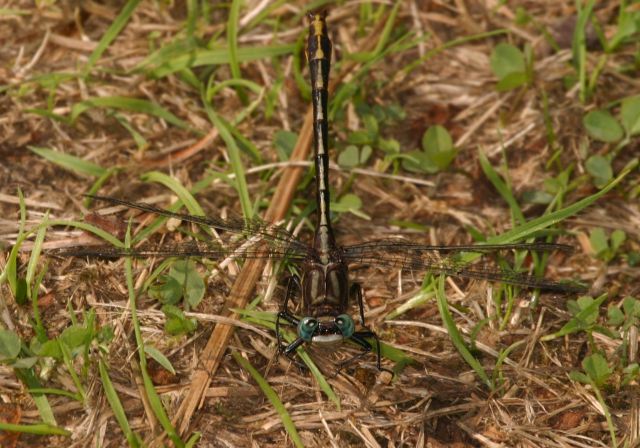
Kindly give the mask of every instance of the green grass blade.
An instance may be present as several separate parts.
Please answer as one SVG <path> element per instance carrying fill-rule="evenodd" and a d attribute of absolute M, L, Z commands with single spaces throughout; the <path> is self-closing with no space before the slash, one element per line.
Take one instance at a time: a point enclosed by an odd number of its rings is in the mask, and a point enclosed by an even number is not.
<path fill-rule="evenodd" d="M 81 397 L 76 393 L 65 390 L 53 388 L 29 388 L 28 391 L 32 394 L 42 394 L 55 395 L 67 397 L 77 401 L 81 401 Z"/>
<path fill-rule="evenodd" d="M 108 169 L 100 176 L 96 179 L 87 192 L 87 194 L 92 195 L 96 194 L 104 184 L 108 181 L 110 177 L 119 172 L 121 169 L 113 167 Z M 84 200 L 85 207 L 89 205 L 91 201 L 90 197 Z"/>
<path fill-rule="evenodd" d="M 514 195 L 509 180 L 508 173 L 505 174 L 504 179 L 498 173 L 491 164 L 483 152 L 479 150 L 479 158 L 482 170 L 486 176 L 505 201 L 510 209 L 513 223 L 520 225 L 526 223 L 526 219 L 519 204 Z M 505 326 L 510 317 L 512 309 L 514 305 L 513 295 L 509 293 L 506 311 L 500 319 Z M 535 252 L 531 254 L 533 258 L 536 274 L 542 274 L 544 270 L 544 263 L 540 262 L 540 257 Z M 514 267 L 516 270 L 521 267 L 526 253 L 518 253 L 514 260 Z M 506 159 L 504 163 L 506 169 Z M 541 257 L 546 260 L 545 256 Z"/>
<path fill-rule="evenodd" d="M 42 147 L 28 146 L 30 150 L 43 158 L 77 174 L 98 177 L 103 176 L 108 170 L 96 164 L 84 160 L 75 156 L 50 149 Z"/>
<path fill-rule="evenodd" d="M 47 223 L 48 226 L 62 226 L 73 227 L 90 232 L 104 240 L 108 243 L 116 247 L 123 248 L 124 244 L 110 233 L 104 230 L 85 222 L 78 221 L 60 220 L 49 220 Z"/>
<path fill-rule="evenodd" d="M 576 0 L 577 14 L 577 18 L 572 41 L 572 51 L 573 63 L 578 75 L 580 91 L 580 99 L 582 103 L 586 102 L 588 94 L 587 88 L 586 59 L 587 50 L 586 47 L 586 28 L 596 0 L 587 0 L 586 6 L 582 7 L 582 0 Z"/>
<path fill-rule="evenodd" d="M 172 374 L 176 376 L 176 372 L 169 359 L 159 350 L 155 347 L 150 345 L 145 345 L 145 352 L 157 362 L 166 370 Z"/>
<path fill-rule="evenodd" d="M 597 315 L 601 305 L 608 298 L 608 294 L 602 294 L 587 306 L 566 322 L 561 329 L 551 334 L 541 337 L 540 340 L 544 342 L 548 341 L 574 333 L 585 330 L 585 322 L 587 322 L 589 317 L 595 313 Z"/>
<path fill-rule="evenodd" d="M 176 213 L 184 205 L 187 209 L 190 215 L 204 216 L 205 214 L 203 210 L 191 192 L 187 189 L 175 179 L 163 173 L 154 171 L 142 175 L 141 179 L 146 182 L 156 182 L 161 184 L 169 189 L 178 196 L 178 200 L 167 209 Z M 134 241 L 136 243 L 142 241 L 157 230 L 167 221 L 168 217 L 158 216 L 153 222 L 135 236 Z M 205 225 L 200 228 L 207 234 L 211 235 L 211 229 Z"/>
<path fill-rule="evenodd" d="M 97 46 L 90 56 L 86 64 L 81 73 L 82 77 L 86 77 L 89 72 L 111 43 L 118 35 L 128 22 L 134 11 L 140 2 L 140 0 L 129 0 L 120 13 L 109 27 L 100 40 Z"/>
<path fill-rule="evenodd" d="M 243 2 L 239 0 L 232 0 L 227 23 L 227 37 L 229 56 L 229 62 L 232 78 L 236 80 L 242 79 L 242 76 L 238 59 L 238 24 L 241 4 Z M 237 91 L 238 95 L 244 106 L 247 102 L 247 98 L 246 94 L 242 88 L 238 86 Z"/>
<path fill-rule="evenodd" d="M 48 118 L 54 121 L 57 121 L 65 124 L 69 124 L 69 119 L 64 115 L 59 114 L 52 112 L 48 110 L 37 108 L 25 108 L 24 111 L 25 114 L 33 114 L 44 118 Z M 0 92 L 2 89 L 0 86 Z"/>
<path fill-rule="evenodd" d="M 591 195 L 564 208 L 532 220 L 509 231 L 497 236 L 486 239 L 488 244 L 499 244 L 508 243 L 524 239 L 539 231 L 558 223 L 567 218 L 574 215 L 585 208 L 589 206 L 616 186 L 634 169 L 638 166 L 638 160 L 635 159 L 625 167 L 619 175 L 600 191 Z"/>
<path fill-rule="evenodd" d="M 48 212 L 47 212 L 37 230 L 36 237 L 30 256 L 27 268 L 26 278 L 27 290 L 28 295 L 31 299 L 31 290 L 30 286 L 33 282 L 36 274 L 37 264 L 39 258 L 46 233 L 48 220 Z"/>
<path fill-rule="evenodd" d="M 502 368 L 503 365 L 508 358 L 512 351 L 526 343 L 525 339 L 515 342 L 506 348 L 499 350 L 497 358 L 495 364 L 492 377 L 492 382 L 494 385 L 495 389 L 499 389 L 503 387 L 505 382 L 504 379 L 504 371 Z"/>
<path fill-rule="evenodd" d="M 504 181 L 493 167 L 483 152 L 479 150 L 479 159 L 481 167 L 485 175 L 502 197 L 508 205 L 516 221 L 521 224 L 527 221 L 526 220 L 519 205 L 514 196 L 512 190 L 508 184 Z"/>
<path fill-rule="evenodd" d="M 240 155 L 240 151 L 228 127 L 207 102 L 203 101 L 208 115 L 211 121 L 218 131 L 221 137 L 226 144 L 232 168 L 235 175 L 235 180 L 234 185 L 238 193 L 243 214 L 246 219 L 253 218 L 253 210 L 249 196 L 244 167 Z M 203 100 L 205 96 L 203 91 Z"/>
<path fill-rule="evenodd" d="M 406 366 L 415 363 L 415 360 L 409 356 L 408 357 L 404 351 L 387 344 L 383 342 L 380 342 L 380 354 L 383 358 L 391 360 L 395 363 L 394 367 L 392 368 L 394 375 L 398 375 L 404 368 Z M 369 341 L 374 348 L 375 353 L 375 341 L 372 337 Z"/>
<path fill-rule="evenodd" d="M 303 61 L 305 60 L 304 54 L 305 40 L 302 34 L 297 40 L 295 44 L 295 49 L 293 52 L 293 76 L 298 90 L 302 98 L 306 101 L 310 101 L 311 95 L 311 89 L 303 73 L 303 69 L 305 65 Z"/>
<path fill-rule="evenodd" d="M 45 394 L 37 393 L 32 393 L 31 397 L 35 403 L 41 418 L 43 422 L 54 427 L 57 426 L 53 411 Z M 41 385 L 38 378 L 32 369 L 15 369 L 14 372 L 17 378 L 26 385 L 28 389 L 40 389 Z"/>
<path fill-rule="evenodd" d="M 154 182 L 159 183 L 174 192 L 187 209 L 190 215 L 204 216 L 205 215 L 204 211 L 195 198 L 178 180 L 161 172 L 153 171 L 142 175 L 141 178 L 144 182 Z"/>
<path fill-rule="evenodd" d="M 198 40 L 190 38 L 178 39 L 171 42 L 166 43 L 154 51 L 136 66 L 132 69 L 132 73 L 148 71 L 144 74 L 152 78 L 152 70 L 156 70 L 160 68 L 171 66 L 181 57 L 184 61 L 185 56 L 190 57 L 192 60 L 198 50 L 205 51 L 198 47 Z M 175 65 L 175 70 L 172 70 L 171 73 L 176 72 L 191 68 L 188 58 L 181 64 Z"/>
<path fill-rule="evenodd" d="M 244 318 L 250 318 L 256 321 L 265 322 L 261 325 L 271 329 L 275 329 L 275 324 L 276 316 L 273 312 L 265 311 L 261 311 L 254 309 L 243 309 L 231 308 L 231 311 L 242 316 L 244 320 Z M 267 326 L 266 323 L 273 324 L 273 326 Z"/>
<path fill-rule="evenodd" d="M 188 68 L 193 68 L 201 66 L 221 65 L 230 63 L 229 49 L 224 47 L 213 49 L 199 49 L 188 51 L 183 50 L 181 54 L 177 54 L 173 57 L 169 58 L 163 54 L 159 55 L 154 54 L 140 64 L 136 69 L 142 69 L 151 66 L 148 76 L 158 79 Z M 291 44 L 279 45 L 275 45 L 244 47 L 239 47 L 237 51 L 237 62 L 241 63 L 264 59 L 269 59 L 280 56 L 292 54 L 294 50 L 295 46 Z"/>
<path fill-rule="evenodd" d="M 187 14 L 186 25 L 185 30 L 186 34 L 189 39 L 193 39 L 200 12 L 199 8 L 199 4 L 198 0 L 187 0 L 186 4 Z"/>
<path fill-rule="evenodd" d="M 141 152 L 150 146 L 149 142 L 145 139 L 144 135 L 137 130 L 130 122 L 126 117 L 119 113 L 115 113 L 114 117 L 129 133 L 135 142 L 137 147 Z"/>
<path fill-rule="evenodd" d="M 475 371 L 478 376 L 485 384 L 489 388 L 493 390 L 493 384 L 481 364 L 470 352 L 449 311 L 444 288 L 445 275 L 440 275 L 438 281 L 436 292 L 436 300 L 442 320 L 452 342 L 457 350 L 470 367 Z"/>
<path fill-rule="evenodd" d="M 256 98 L 256 100 L 252 102 L 244 109 L 234 117 L 233 122 L 229 123 L 221 117 L 219 117 L 223 124 L 237 141 L 237 145 L 241 152 L 247 155 L 251 158 L 251 163 L 255 165 L 261 165 L 263 162 L 262 155 L 260 151 L 254 143 L 239 132 L 237 125 L 239 123 L 251 113 L 258 105 L 262 103 L 262 98 Z"/>
<path fill-rule="evenodd" d="M 140 369 L 143 381 L 143 386 L 151 408 L 154 414 L 166 432 L 169 437 L 177 448 L 184 448 L 184 444 L 176 430 L 173 426 L 156 391 L 152 381 L 148 373 L 147 366 L 144 341 L 142 337 L 139 320 L 137 316 L 136 296 L 133 279 L 133 274 L 132 261 L 131 257 L 125 257 L 125 273 L 126 281 L 129 297 L 129 302 L 131 314 L 131 321 L 133 325 L 136 344 L 138 349 Z M 124 247 L 127 249 L 131 247 L 130 224 L 125 237 L 125 243 Z"/>
<path fill-rule="evenodd" d="M 129 446 L 134 447 L 140 446 L 139 440 L 135 433 L 131 429 L 124 409 L 110 378 L 104 362 L 101 358 L 99 361 L 99 371 L 104 391 L 114 416 L 126 438 Z"/>
<path fill-rule="evenodd" d="M 185 445 L 185 448 L 193 448 L 197 447 L 197 443 L 201 438 L 203 433 L 199 432 L 194 432 L 187 441 Z"/>
<path fill-rule="evenodd" d="M 241 86 L 247 88 L 257 95 L 261 95 L 259 94 L 265 89 L 258 84 L 252 81 L 243 79 L 231 79 L 222 81 L 208 87 L 206 93 L 206 99 L 209 104 L 218 92 L 226 88 L 231 87 L 237 87 Z"/>
<path fill-rule="evenodd" d="M 261 153 L 251 141 L 240 134 L 236 127 L 240 123 L 254 111 L 259 105 L 263 104 L 264 89 L 257 84 L 250 81 L 231 79 L 212 85 L 208 85 L 204 95 L 206 104 L 214 103 L 215 95 L 221 90 L 228 87 L 237 87 L 242 86 L 247 88 L 257 95 L 256 99 L 249 104 L 233 118 L 230 124 L 219 116 L 217 117 L 228 130 L 239 142 L 239 148 L 252 158 L 253 162 L 260 165 L 262 161 Z"/>
<path fill-rule="evenodd" d="M 42 322 L 40 311 L 38 304 L 38 291 L 47 269 L 47 266 L 44 267 L 40 274 L 36 277 L 37 264 L 42 248 L 47 228 L 48 212 L 47 212 L 37 232 L 35 241 L 31 252 L 27 269 L 26 279 L 27 297 L 31 299 L 32 313 L 32 326 L 37 339 L 41 342 L 48 341 L 47 332 Z"/>
<path fill-rule="evenodd" d="M 73 360 L 73 356 L 68 346 L 62 341 L 58 341 L 59 348 L 62 355 L 63 361 L 67 368 L 67 370 L 75 387 L 83 405 L 85 404 L 86 398 L 86 392 L 78 375 L 75 369 L 75 366 Z"/>
<path fill-rule="evenodd" d="M 73 123 L 81 114 L 90 109 L 95 108 L 102 108 L 124 110 L 151 115 L 164 120 L 169 123 L 181 129 L 189 130 L 198 133 L 185 122 L 177 117 L 173 114 L 159 105 L 148 100 L 121 96 L 110 96 L 108 97 L 96 97 L 85 100 L 72 106 L 69 120 Z"/>
<path fill-rule="evenodd" d="M 422 288 L 416 295 L 411 298 L 391 312 L 385 317 L 385 320 L 392 320 L 408 311 L 421 305 L 432 299 L 436 294 L 432 291 L 424 291 Z"/>
<path fill-rule="evenodd" d="M 616 427 L 613 421 L 611 413 L 609 407 L 598 386 L 595 382 L 591 381 L 591 385 L 596 395 L 597 399 L 601 406 L 605 416 L 611 439 L 613 448 L 618 448 L 618 443 L 616 437 Z M 629 444 L 625 444 L 625 447 L 632 446 Z"/>
<path fill-rule="evenodd" d="M 169 437 L 177 448 L 184 448 L 185 445 L 172 423 L 167 414 L 163 404 L 157 392 L 145 365 L 144 369 L 141 370 L 145 392 L 147 394 L 150 406 L 154 413 L 154 414 L 162 426 Z M 144 355 L 143 350 L 140 354 Z"/>
<path fill-rule="evenodd" d="M 133 241 L 136 243 L 141 242 L 160 229 L 169 218 L 162 216 L 158 216 L 157 218 L 136 235 Z M 167 210 L 173 212 L 179 212 L 183 204 L 182 200 L 180 199 L 168 207 L 166 207 Z M 204 182 L 199 182 L 189 193 L 192 197 L 192 194 L 201 191 L 203 188 Z M 210 233 L 210 229 L 206 227 L 201 227 L 205 232 Z M 148 178 L 143 175 L 143 179 L 156 179 L 155 175 Z M 207 178 L 207 185 L 210 185 L 211 181 Z M 174 185 L 173 184 L 167 188 L 169 188 L 173 190 Z M 194 198 L 194 202 L 197 203 Z M 195 214 L 199 213 L 190 213 Z"/>
<path fill-rule="evenodd" d="M 0 422 L 0 431 L 27 433 L 35 435 L 48 435 L 71 436 L 71 432 L 59 427 L 43 423 L 39 424 L 13 424 Z"/>
<path fill-rule="evenodd" d="M 238 364 L 251 375 L 270 402 L 280 417 L 284 427 L 292 441 L 296 447 L 304 447 L 304 446 L 291 417 L 283 404 L 273 389 L 259 372 L 245 359 L 238 353 L 232 350 L 232 355 Z"/>
<path fill-rule="evenodd" d="M 4 8 L 0 8 L 0 16 L 10 17 L 11 16 L 18 16 L 22 15 L 26 16 L 32 14 L 32 11 L 28 10 L 13 8 L 6 8 L 2 7 Z"/>
<path fill-rule="evenodd" d="M 379 55 L 384 49 L 387 44 L 390 35 L 394 27 L 395 20 L 399 8 L 402 4 L 402 2 L 395 2 L 395 5 L 388 14 L 383 30 L 380 32 L 378 40 L 375 47 L 371 52 L 361 53 L 355 53 L 348 56 L 360 62 L 365 62 Z"/>
<path fill-rule="evenodd" d="M 19 204 L 20 212 L 20 219 L 16 241 L 10 253 L 6 263 L 6 267 L 3 274 L 3 278 L 5 278 L 8 283 L 11 292 L 14 297 L 17 297 L 19 285 L 19 280 L 17 274 L 17 256 L 23 241 L 24 241 L 27 236 L 25 233 L 26 213 L 26 205 L 22 191 L 18 189 Z"/>

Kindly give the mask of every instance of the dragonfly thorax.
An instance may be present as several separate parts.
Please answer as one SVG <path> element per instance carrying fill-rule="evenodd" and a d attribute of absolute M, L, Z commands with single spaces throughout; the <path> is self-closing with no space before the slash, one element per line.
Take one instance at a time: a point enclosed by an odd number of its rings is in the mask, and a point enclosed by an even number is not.
<path fill-rule="evenodd" d="M 348 305 L 349 296 L 348 289 L 347 267 L 342 261 L 325 263 L 320 261 L 308 262 L 304 270 L 301 281 L 302 289 L 302 302 L 305 315 L 317 317 L 322 316 L 336 316 L 345 312 Z"/>

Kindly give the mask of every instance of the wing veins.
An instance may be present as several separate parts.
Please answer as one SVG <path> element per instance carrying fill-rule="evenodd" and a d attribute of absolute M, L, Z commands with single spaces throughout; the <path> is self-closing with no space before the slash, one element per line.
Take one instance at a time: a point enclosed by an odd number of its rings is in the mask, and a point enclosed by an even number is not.
<path fill-rule="evenodd" d="M 144 203 L 132 202 L 116 198 L 106 196 L 90 195 L 85 196 L 115 205 L 121 205 L 126 207 L 156 214 L 161 216 L 179 219 L 185 221 L 210 227 L 216 229 L 223 230 L 238 234 L 248 234 L 251 236 L 259 235 L 265 240 L 284 243 L 287 245 L 295 246 L 297 251 L 302 252 L 309 253 L 309 247 L 294 236 L 284 227 L 269 223 L 258 219 L 248 220 L 234 218 L 226 219 L 193 215 L 175 212 Z"/>

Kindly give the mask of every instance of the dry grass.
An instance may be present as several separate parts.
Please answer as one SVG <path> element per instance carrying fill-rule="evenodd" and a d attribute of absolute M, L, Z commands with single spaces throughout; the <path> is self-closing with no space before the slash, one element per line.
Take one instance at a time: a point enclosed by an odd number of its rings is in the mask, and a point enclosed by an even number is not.
<path fill-rule="evenodd" d="M 447 280 L 447 297 L 459 329 L 468 336 L 487 318 L 476 337 L 476 356 L 490 373 L 506 347 L 514 347 L 498 367 L 503 385 L 491 393 L 452 346 L 433 299 L 391 322 L 383 318 L 417 292 L 421 274 L 359 269 L 352 274 L 364 285 L 368 320 L 383 340 L 417 360 L 387 384 L 375 369 L 373 355 L 329 381 L 342 402 L 340 409 L 325 398 L 312 377 L 282 359 L 273 362 L 274 336 L 270 331 L 226 317 L 226 307 L 246 303 L 237 288 L 254 289 L 245 279 L 232 286 L 238 268 L 230 267 L 208 287 L 207 297 L 192 314 L 200 325 L 191 337 L 174 338 L 166 335 L 159 303 L 142 293 L 136 304 L 144 342 L 161 350 L 177 370 L 175 377 L 154 363 L 148 366 L 167 413 L 186 438 L 196 430 L 203 434 L 198 446 L 293 446 L 276 411 L 251 378 L 229 355 L 226 341 L 210 337 L 214 324 L 235 326 L 227 345 L 242 354 L 263 374 L 285 404 L 306 446 L 557 447 L 612 446 L 610 431 L 595 389 L 568 377 L 589 353 L 602 352 L 615 372 L 601 391 L 612 417 L 618 443 L 638 447 L 640 427 L 636 381 L 622 386 L 622 366 L 637 361 L 637 332 L 631 327 L 628 348 L 611 333 L 579 331 L 557 339 L 541 341 L 571 319 L 564 302 L 576 298 L 542 294 L 536 307 L 530 307 L 531 292 L 520 291 L 509 321 L 501 327 L 491 284 Z M 429 223 L 424 243 L 469 243 L 468 226 L 496 235 L 513 227 L 509 210 L 478 166 L 479 149 L 498 167 L 507 155 L 511 187 L 518 198 L 571 164 L 576 187 L 565 195 L 567 205 L 597 192 L 585 172 L 585 158 L 611 148 L 588 139 L 581 121 L 585 112 L 639 92 L 635 74 L 619 70 L 633 62 L 633 49 L 623 48 L 609 55 L 591 99 L 582 105 L 576 88 L 566 88 L 562 81 L 573 73 L 570 49 L 551 50 L 540 29 L 567 34 L 567 18 L 575 15 L 574 2 L 493 2 L 433 1 L 401 4 L 394 28 L 431 36 L 408 50 L 389 54 L 354 82 L 366 86 L 367 104 L 401 104 L 407 118 L 383 131 L 385 138 L 396 138 L 406 149 L 414 149 L 427 127 L 439 123 L 449 130 L 460 151 L 451 169 L 427 177 L 386 168 L 379 150 L 362 170 L 332 170 L 334 191 L 358 194 L 371 223 L 344 213 L 336 224 L 340 242 L 345 244 L 389 233 L 389 220 Z M 29 228 L 38 225 L 48 209 L 51 218 L 78 219 L 85 211 L 81 199 L 96 179 L 74 174 L 34 154 L 28 146 L 52 148 L 121 172 L 109 179 L 100 192 L 141 201 L 157 194 L 166 206 L 170 196 L 164 187 L 140 181 L 140 174 L 159 169 L 191 188 L 210 171 L 229 171 L 227 147 L 209 121 L 198 91 L 177 74 L 158 79 L 130 70 L 155 50 L 185 35 L 186 12 L 181 2 L 141 2 L 131 20 L 86 77 L 73 76 L 54 87 L 34 77 L 55 73 L 79 73 L 121 7 L 77 2 L 11 2 L 21 13 L 0 13 L 0 86 L 0 144 L 0 240 L 14 241 L 18 231 L 18 187 L 25 193 Z M 144 395 L 122 261 L 68 260 L 43 257 L 40 264 L 50 263 L 38 294 L 41 317 L 49 338 L 56 337 L 75 320 L 83 321 L 83 311 L 95 310 L 99 326 L 112 326 L 115 335 L 104 352 L 109 374 L 132 429 L 149 445 L 169 444 Z M 268 219 L 283 217 L 292 197 L 300 209 L 313 198 L 313 185 L 304 186 L 290 171 L 268 167 L 278 160 L 272 143 L 277 130 L 300 131 L 308 106 L 293 81 L 291 54 L 241 63 L 242 77 L 267 88 L 255 111 L 237 124 L 237 130 L 258 148 L 264 167 L 246 172 L 251 196 L 273 202 Z M 545 274 L 552 279 L 578 278 L 592 286 L 591 295 L 608 294 L 606 305 L 619 305 L 623 296 L 638 296 L 637 270 L 619 256 L 606 263 L 593 255 L 588 233 L 595 227 L 624 230 L 628 236 L 622 252 L 639 249 L 640 209 L 632 194 L 638 179 L 636 171 L 592 207 L 562 223 L 561 241 L 577 246 L 574 255 L 552 254 Z M 71 431 L 72 437 L 0 434 L 3 446 L 125 446 L 125 439 L 114 417 L 98 372 L 99 350 L 94 344 L 82 383 L 87 393 L 84 403 L 66 396 L 47 395 L 58 425 Z M 247 47 L 294 42 L 306 31 L 299 2 L 276 8 L 255 25 L 251 20 L 262 2 L 241 9 L 239 46 Z M 348 83 L 361 64 L 344 61 L 345 55 L 375 44 L 374 19 L 359 31 L 360 2 L 331 7 L 329 19 L 339 71 Z M 535 81 L 532 87 L 497 93 L 489 59 L 493 46 L 504 41 L 531 45 L 535 54 Z M 138 111 L 91 108 L 70 125 L 30 111 L 40 108 L 66 117 L 83 99 L 118 95 L 154 101 L 201 133 L 192 132 Z M 0 370 L 3 421 L 27 424 L 42 421 L 31 395 L 9 366 Z M 34 337 L 31 306 L 16 304 L 6 283 L 0 284 L 2 327 L 16 331 L 27 343 Z M 211 215 L 240 210 L 236 191 L 225 182 L 214 181 L 197 198 Z M 223 42 L 228 10 L 212 5 L 209 22 L 197 21 L 196 37 Z M 35 366 L 43 387 L 76 391 L 67 365 L 59 363 L 46 372 L 42 363 Z M 226 88 L 212 101 L 217 114 L 231 122 L 245 107 L 234 90 Z M 455 39 L 501 28 L 509 33 L 469 41 L 438 52 L 405 77 L 400 69 Z M 46 249 L 84 242 L 80 232 L 58 227 L 47 232 Z M 331 130 L 339 141 L 363 125 L 352 107 Z M 595 12 L 607 36 L 615 32 L 616 2 L 603 2 Z M 545 126 L 542 92 L 548 96 L 548 118 L 562 152 L 550 169 L 545 166 L 553 154 Z M 612 164 L 616 173 L 637 153 L 638 141 L 632 141 Z M 515 25 L 516 3 L 526 8 L 536 22 L 525 26 Z M 138 262 L 133 279 L 140 286 L 153 267 Z M 277 312 L 280 299 L 269 295 L 259 305 L 262 310 Z M 217 65 L 213 79 L 221 82 L 231 77 L 228 65 Z M 119 120 L 126 121 L 147 141 L 139 146 Z M 540 215 L 545 207 L 531 205 L 524 210 L 528 219 Z M 590 69 L 602 52 L 596 48 L 587 54 Z M 201 66 L 191 72 L 203 80 L 212 68 Z M 308 149 L 308 137 L 300 136 L 299 155 Z M 257 287 L 260 293 L 272 279 L 266 275 Z M 1 270 L 8 263 L 8 249 L 0 259 Z M 80 373 L 83 363 L 78 356 L 72 366 Z M 604 305 L 598 322 L 607 326 Z M 210 356 L 220 350 L 220 364 Z M 27 251 L 19 257 L 26 266 Z M 250 102 L 258 97 L 247 90 Z"/>

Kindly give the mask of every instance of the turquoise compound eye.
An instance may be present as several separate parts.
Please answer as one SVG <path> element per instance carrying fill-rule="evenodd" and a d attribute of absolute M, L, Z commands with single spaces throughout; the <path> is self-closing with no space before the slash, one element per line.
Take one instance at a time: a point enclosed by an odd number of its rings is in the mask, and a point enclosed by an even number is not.
<path fill-rule="evenodd" d="M 343 314 L 335 318 L 334 322 L 341 332 L 341 335 L 345 338 L 349 338 L 354 334 L 355 330 L 355 324 L 352 318 L 349 315 Z"/>
<path fill-rule="evenodd" d="M 299 337 L 308 343 L 312 340 L 313 336 L 319 325 L 318 321 L 314 318 L 310 317 L 306 317 L 301 319 L 299 323 L 297 328 Z"/>

